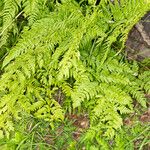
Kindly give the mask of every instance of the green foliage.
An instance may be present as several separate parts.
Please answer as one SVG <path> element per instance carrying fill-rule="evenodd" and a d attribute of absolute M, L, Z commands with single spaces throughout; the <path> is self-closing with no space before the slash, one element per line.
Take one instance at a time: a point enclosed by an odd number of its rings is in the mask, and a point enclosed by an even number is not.
<path fill-rule="evenodd" d="M 130 150 L 134 149 L 134 147 L 140 150 L 145 149 L 146 149 L 146 143 L 147 145 L 149 141 L 148 136 L 149 136 L 148 133 L 150 129 L 149 125 L 148 124 L 144 125 L 138 122 L 131 127 L 124 127 L 124 130 L 121 130 L 116 136 L 114 140 L 114 145 L 113 145 L 115 150 L 125 150 L 132 149 Z"/>
<path fill-rule="evenodd" d="M 3 57 L 11 48 L 11 47 L 15 45 L 25 25 L 26 26 L 30 26 L 36 21 L 49 15 L 49 14 L 53 9 L 54 5 L 53 1 L 43 0 L 1 0 L 0 5 L 0 39 L 1 37 L 0 44 L 0 58 L 3 59 Z"/>
<path fill-rule="evenodd" d="M 122 115 L 133 112 L 133 99 L 135 99 L 144 107 L 146 107 L 146 99 L 144 93 L 150 93 L 149 74 L 149 70 L 139 74 L 138 66 L 135 62 L 131 63 L 124 59 L 121 52 L 129 32 L 133 26 L 149 9 L 150 3 L 142 0 L 123 0 L 112 3 L 108 0 L 101 0 L 100 4 L 96 6 L 93 4 L 87 5 L 83 5 L 71 0 L 64 0 L 61 4 L 57 2 L 55 3 L 43 0 L 30 0 L 10 1 L 1 1 L 4 12 L 2 22 L 1 45 L 5 45 L 10 37 L 8 33 L 12 30 L 19 29 L 13 25 L 17 13 L 23 14 L 24 18 L 21 20 L 28 19 L 27 24 L 22 26 L 23 30 L 20 30 L 19 37 L 15 39 L 16 41 L 15 45 L 11 46 L 8 54 L 4 59 L 2 68 L 3 73 L 0 80 L 0 130 L 3 136 L 10 137 L 10 132 L 15 131 L 14 126 L 15 121 L 21 119 L 22 112 L 26 112 L 38 118 L 49 122 L 52 128 L 54 128 L 54 121 L 63 121 L 65 112 L 86 111 L 90 119 L 90 126 L 87 132 L 84 140 L 90 141 L 96 138 L 98 142 L 102 142 L 100 137 L 105 137 L 111 140 L 115 135 L 116 131 L 123 125 L 122 120 Z M 54 96 L 61 90 L 60 98 Z M 19 7 L 22 11 L 20 13 Z M 11 10 L 13 13 L 10 15 Z"/>
<path fill-rule="evenodd" d="M 127 149 L 133 150 L 134 148 L 142 150 L 142 149 L 146 149 L 148 148 L 149 138 L 148 139 L 149 134 L 148 134 L 150 129 L 149 124 L 144 124 L 138 121 L 134 121 L 136 122 L 130 126 L 124 126 L 121 130 L 117 131 L 117 133 L 114 137 L 114 138 L 110 140 L 101 138 L 96 136 L 96 140 L 92 141 L 86 141 L 82 138 L 77 141 L 73 138 L 73 134 L 77 132 L 78 131 L 68 119 L 65 119 L 64 122 L 60 123 L 55 123 L 55 129 L 51 130 L 49 126 L 49 123 L 42 120 L 37 120 L 37 119 L 27 115 L 28 114 L 23 114 L 22 116 L 22 120 L 18 120 L 20 121 L 14 123 L 15 129 L 16 129 L 16 133 L 12 135 L 10 139 L 4 138 L 0 140 L 0 149 L 5 150 L 15 150 L 36 149 L 38 148 L 42 150 L 50 150 L 52 149 L 57 150 L 61 149 L 74 150 L 82 149 L 99 150 L 129 150 Z M 83 133 L 82 137 L 86 136 Z"/>
<path fill-rule="evenodd" d="M 11 139 L 4 138 L 0 140 L 0 149 L 5 150 L 22 150 L 29 149 L 33 150 L 33 149 L 48 150 L 53 150 L 51 149 L 58 150 L 63 148 L 66 149 L 70 147 L 74 144 L 72 133 L 75 129 L 71 122 L 66 119 L 65 120 L 63 123 L 55 123 L 55 129 L 53 130 L 50 129 L 49 124 L 48 122 L 41 120 L 37 120 L 37 119 L 27 115 L 28 114 L 24 114 L 23 116 L 22 114 L 22 120 L 20 120 L 17 122 L 15 124 L 16 133 L 13 135 L 11 135 Z"/>

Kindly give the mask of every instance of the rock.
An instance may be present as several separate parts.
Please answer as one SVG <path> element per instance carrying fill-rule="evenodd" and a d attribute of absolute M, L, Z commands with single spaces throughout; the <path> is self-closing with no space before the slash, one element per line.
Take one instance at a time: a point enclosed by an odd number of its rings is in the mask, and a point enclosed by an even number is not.
<path fill-rule="evenodd" d="M 140 21 L 138 24 L 133 27 L 129 34 L 128 38 L 126 42 L 126 48 L 127 56 L 129 60 L 136 60 L 141 61 L 145 58 L 150 58 L 150 12 L 148 12 Z"/>

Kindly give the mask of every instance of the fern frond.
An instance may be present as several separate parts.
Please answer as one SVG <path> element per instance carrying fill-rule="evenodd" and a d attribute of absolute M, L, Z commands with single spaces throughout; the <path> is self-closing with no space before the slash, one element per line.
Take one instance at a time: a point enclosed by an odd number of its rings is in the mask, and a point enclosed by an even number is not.
<path fill-rule="evenodd" d="M 43 17 L 41 17 L 43 12 L 45 12 L 47 8 L 45 6 L 45 0 L 25 0 L 23 5 L 24 9 L 24 11 L 23 9 L 25 17 L 29 18 L 28 19 L 28 22 L 30 26 L 37 20 L 41 19 Z"/>
<path fill-rule="evenodd" d="M 146 107 L 146 101 L 145 94 L 140 90 L 142 89 L 137 86 L 139 85 L 135 86 L 131 86 L 133 87 L 127 86 L 127 90 L 126 88 L 127 92 L 129 92 L 132 96 L 132 97 L 136 99 L 143 107 Z"/>
<path fill-rule="evenodd" d="M 7 39 L 9 38 L 9 31 L 11 31 L 14 25 L 14 22 L 13 22 L 15 18 L 17 13 L 18 13 L 18 6 L 15 0 L 4 0 L 3 3 L 3 10 L 1 15 L 2 17 L 2 21 L 3 23 L 0 35 L 1 39 L 0 44 L 0 48 L 5 44 L 7 43 Z"/>

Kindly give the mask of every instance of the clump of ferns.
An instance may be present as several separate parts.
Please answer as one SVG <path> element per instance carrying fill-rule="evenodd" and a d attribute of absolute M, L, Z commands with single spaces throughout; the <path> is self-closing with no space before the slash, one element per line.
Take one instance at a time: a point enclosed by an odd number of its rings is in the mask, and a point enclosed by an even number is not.
<path fill-rule="evenodd" d="M 119 52 L 123 49 L 128 33 L 133 26 L 145 13 L 149 8 L 149 2 L 139 1 L 131 3 L 127 1 L 116 2 L 113 4 L 108 1 L 102 0 L 100 4 L 94 7 L 90 6 L 83 14 L 83 8 L 76 1 L 65 0 L 50 12 L 49 5 L 42 5 L 44 1 L 33 1 L 35 5 L 31 5 L 28 0 L 23 4 L 27 6 L 23 13 L 28 20 L 28 26 L 25 26 L 20 34 L 15 45 L 11 47 L 9 52 L 3 62 L 3 73 L 0 80 L 0 131 L 3 136 L 9 137 L 9 132 L 14 131 L 13 122 L 16 119 L 21 119 L 21 113 L 26 112 L 38 118 L 49 122 L 51 127 L 54 128 L 54 121 L 63 121 L 65 113 L 87 111 L 90 121 L 90 126 L 85 139 L 91 140 L 95 137 L 102 135 L 111 139 L 115 134 L 116 130 L 120 129 L 123 123 L 121 115 L 133 112 L 133 99 L 135 99 L 144 107 L 146 107 L 146 101 L 143 89 L 149 93 L 150 86 L 146 79 L 149 75 L 149 71 L 139 74 L 137 63 L 129 64 L 127 60 L 123 61 Z M 118 51 L 113 50 L 112 45 L 117 42 Z M 46 12 L 39 17 L 38 14 L 44 9 Z M 33 6 L 31 10 L 26 8 L 29 8 Z M 5 3 L 6 6 L 10 4 Z"/>

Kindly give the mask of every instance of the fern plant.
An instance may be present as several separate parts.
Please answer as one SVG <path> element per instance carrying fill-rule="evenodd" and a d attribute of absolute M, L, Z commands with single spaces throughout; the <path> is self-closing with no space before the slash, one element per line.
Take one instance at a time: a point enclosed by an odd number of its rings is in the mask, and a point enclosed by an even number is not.
<path fill-rule="evenodd" d="M 16 39 L 16 44 L 10 47 L 10 51 L 3 61 L 2 69 L 3 73 L 0 80 L 0 130 L 1 136 L 10 137 L 10 133 L 15 130 L 13 124 L 16 120 L 21 119 L 22 112 L 26 112 L 39 118 L 49 122 L 53 129 L 55 121 L 63 121 L 65 113 L 82 112 L 87 112 L 90 120 L 90 126 L 83 141 L 95 139 L 98 141 L 103 137 L 110 139 L 115 135 L 116 130 L 120 129 L 122 125 L 122 115 L 133 112 L 133 99 L 135 99 L 144 107 L 146 107 L 146 99 L 144 93 L 150 93 L 150 84 L 144 79 L 149 75 L 149 71 L 139 74 L 137 62 L 130 63 L 125 59 L 121 53 L 124 47 L 125 42 L 129 32 L 133 26 L 149 9 L 150 2 L 141 0 L 121 0 L 112 2 L 108 0 L 103 0 L 97 5 L 92 1 L 86 5 L 82 2 L 68 0 L 64 0 L 60 3 L 51 2 L 43 0 L 21 0 L 16 2 L 14 12 L 10 18 L 6 20 L 14 23 L 12 20 L 17 13 L 16 12 L 20 13 L 18 8 L 22 8 L 23 15 L 28 21 L 27 25 L 22 27 L 23 29 L 19 34 L 19 38 Z M 6 44 L 9 37 L 8 32 L 17 28 L 12 23 L 6 31 L 5 18 L 3 17 L 2 31 L 1 35 L 2 43 Z M 12 9 L 11 4 L 14 7 L 13 1 L 9 2 L 2 1 L 4 11 L 11 13 L 8 8 Z M 60 90 L 63 96 L 62 102 L 54 96 Z"/>

